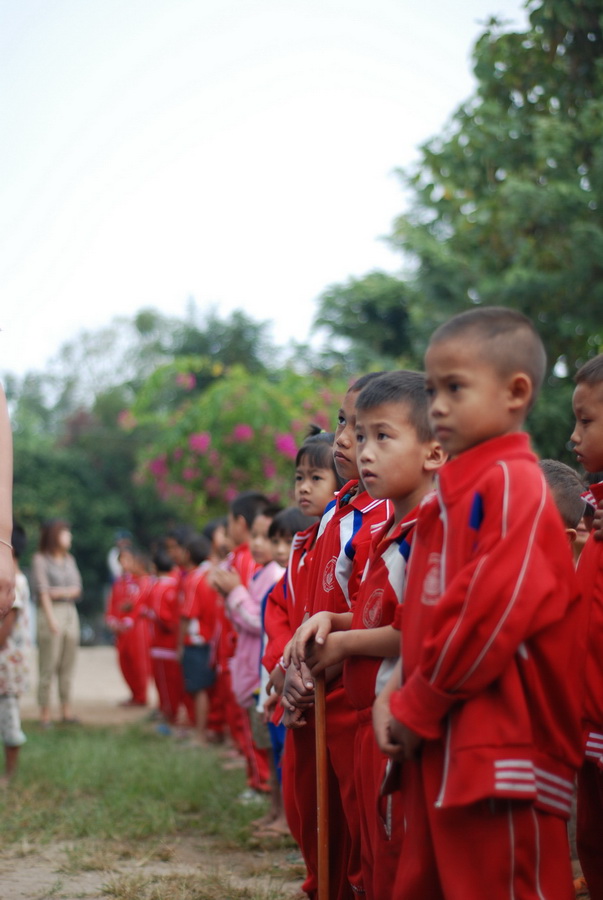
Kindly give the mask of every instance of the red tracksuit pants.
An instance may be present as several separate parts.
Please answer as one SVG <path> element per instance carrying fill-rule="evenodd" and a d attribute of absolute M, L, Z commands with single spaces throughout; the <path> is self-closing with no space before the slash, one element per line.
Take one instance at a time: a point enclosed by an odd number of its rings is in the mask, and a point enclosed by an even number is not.
<path fill-rule="evenodd" d="M 283 806 L 292 835 L 300 847 L 306 865 L 307 876 L 301 889 L 311 898 L 316 898 L 318 882 L 317 816 L 316 785 L 316 762 L 314 716 L 313 709 L 304 714 L 308 724 L 300 729 L 291 729 L 287 733 L 282 761 L 282 776 Z M 337 780 L 329 762 L 328 781 L 329 792 L 328 803 L 329 833 L 329 900 L 351 900 L 354 896 L 348 881 L 347 874 L 350 851 L 350 841 L 341 804 Z"/>
<path fill-rule="evenodd" d="M 185 704 L 185 697 L 184 682 L 181 665 L 174 652 L 172 657 L 168 656 L 158 648 L 151 648 L 151 662 L 152 672 L 159 699 L 159 707 L 164 719 L 172 725 L 176 722 L 180 706 Z"/>
<path fill-rule="evenodd" d="M 577 849 L 583 872 L 587 882 L 591 900 L 603 900 L 603 772 L 595 762 L 586 761 L 578 775 L 577 818 Z"/>
<path fill-rule="evenodd" d="M 358 710 L 358 726 L 354 747 L 354 761 L 360 825 L 362 874 L 366 900 L 390 900 L 400 855 L 404 830 L 404 820 L 401 787 L 382 798 L 380 791 L 386 768 L 386 758 L 380 751 L 375 739 L 372 723 L 372 709 Z"/>
<path fill-rule="evenodd" d="M 425 743 L 420 759 L 403 765 L 403 796 L 407 825 L 391 900 L 413 900 L 420 897 L 436 900 L 524 900 L 571 900 L 574 896 L 566 822 L 562 818 L 538 811 L 531 803 L 512 800 L 485 800 L 465 807 L 441 808 L 436 807 L 444 768 L 444 747 L 437 741 Z"/>
<path fill-rule="evenodd" d="M 148 684 L 150 673 L 150 664 L 148 634 L 146 622 L 136 622 L 131 629 L 120 634 L 117 643 L 118 656 L 121 670 L 126 683 L 131 690 L 133 702 L 146 706 Z"/>

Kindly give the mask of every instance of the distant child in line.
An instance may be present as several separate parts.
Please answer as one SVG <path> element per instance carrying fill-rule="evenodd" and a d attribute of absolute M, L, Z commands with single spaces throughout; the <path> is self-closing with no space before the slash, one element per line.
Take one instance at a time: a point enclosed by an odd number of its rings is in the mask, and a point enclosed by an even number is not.
<path fill-rule="evenodd" d="M 333 455 L 333 434 L 317 433 L 307 438 L 299 449 L 295 462 L 295 500 L 299 510 L 307 517 L 316 517 L 316 522 L 294 537 L 286 573 L 268 597 L 265 613 L 265 626 L 268 638 L 262 662 L 269 675 L 268 688 L 281 697 L 285 678 L 283 652 L 304 617 L 309 600 L 308 593 L 320 519 L 342 483 L 335 467 Z M 307 869 L 303 890 L 310 896 L 316 896 L 317 882 L 316 801 L 316 772 L 313 728 L 303 727 L 287 732 L 282 760 L 283 802 L 287 821 L 292 835 L 300 847 Z M 337 793 L 333 792 L 330 814 L 333 822 L 337 821 L 337 812 L 340 808 Z M 347 869 L 347 859 L 343 857 L 337 859 L 337 868 Z M 307 722 L 300 713 L 299 724 L 304 726 Z"/>
<path fill-rule="evenodd" d="M 603 543 L 591 532 L 582 553 L 577 568 L 579 583 L 588 606 L 588 622 L 586 650 L 586 680 L 583 713 L 584 760 L 578 776 L 577 845 L 579 858 L 592 900 L 603 899 Z M 573 397 L 573 406 L 576 422 L 571 438 L 578 460 L 590 474 L 603 471 L 603 353 L 583 364 L 575 376 L 576 386 Z M 590 490 L 597 504 L 603 499 L 603 483 L 591 484 Z"/>
<path fill-rule="evenodd" d="M 263 664 L 260 668 L 260 689 L 256 705 L 257 712 L 266 724 L 271 744 L 270 764 L 271 772 L 271 798 L 270 807 L 267 813 L 252 823 L 258 836 L 286 835 L 290 833 L 285 814 L 282 793 L 281 763 L 284 750 L 287 730 L 282 722 L 275 722 L 272 715 L 278 701 L 278 695 L 274 692 L 270 698 L 266 699 L 269 676 Z M 284 574 L 288 565 L 295 536 L 312 527 L 316 520 L 303 514 L 297 507 L 290 507 L 277 513 L 270 524 L 268 534 L 274 560 L 282 569 Z M 266 611 L 270 592 L 263 597 L 261 609 L 261 617 L 262 629 L 260 658 L 264 657 L 268 640 L 265 624 Z M 284 585 L 282 578 L 278 583 Z"/>
<path fill-rule="evenodd" d="M 216 678 L 216 665 L 219 634 L 221 599 L 209 581 L 208 572 L 204 565 L 210 554 L 210 543 L 203 535 L 196 535 L 187 542 L 183 556 L 184 572 L 180 584 L 181 597 L 180 606 L 180 628 L 178 655 L 181 660 L 185 690 L 193 698 L 195 730 L 194 743 L 201 747 L 207 744 L 207 724 L 209 712 L 209 689 L 214 685 Z"/>
<path fill-rule="evenodd" d="M 541 340 L 529 319 L 510 309 L 484 306 L 456 316 L 433 333 L 424 359 L 433 433 L 451 458 L 438 474 L 437 493 L 422 504 L 414 536 L 402 617 L 402 685 L 389 696 L 390 716 L 375 715 L 378 741 L 385 752 L 403 761 L 402 784 L 407 825 L 392 900 L 427 897 L 431 900 L 476 900 L 487 894 L 489 900 L 570 900 L 574 895 L 566 824 L 571 810 L 575 771 L 580 761 L 579 703 L 582 678 L 576 655 L 583 613 L 576 586 L 572 556 L 560 517 L 522 427 L 543 380 L 547 364 Z"/>
<path fill-rule="evenodd" d="M 146 605 L 146 592 L 149 586 L 146 577 L 142 583 L 137 574 L 139 566 L 132 548 L 125 548 L 120 551 L 119 557 L 122 573 L 113 583 L 105 617 L 106 624 L 115 637 L 119 665 L 125 681 L 131 692 L 131 697 L 120 704 L 124 706 L 146 706 L 148 683 L 150 672 L 149 648 L 147 635 L 141 626 L 140 617 L 143 605 Z"/>
<path fill-rule="evenodd" d="M 158 727 L 161 733 L 170 733 L 170 726 L 176 724 L 180 707 L 185 704 L 185 694 L 181 663 L 178 656 L 180 621 L 180 606 L 178 596 L 178 583 L 173 571 L 173 561 L 164 544 L 160 542 L 153 552 L 153 562 L 155 576 L 148 595 L 146 615 L 150 625 L 150 652 L 151 668 L 159 700 L 159 708 L 164 722 Z"/>
<path fill-rule="evenodd" d="M 433 475 L 445 460 L 441 448 L 431 435 L 427 412 L 427 399 L 424 376 L 416 372 L 398 371 L 382 375 L 369 383 L 360 393 L 356 401 L 357 462 L 361 479 L 371 497 L 390 500 L 393 510 L 389 519 L 374 533 L 369 558 L 350 613 L 318 612 L 297 631 L 300 650 L 314 675 L 335 664 L 344 661 L 344 686 L 349 700 L 357 711 L 358 723 L 353 751 L 360 818 L 363 884 L 367 900 L 389 900 L 397 866 L 404 827 L 404 820 L 400 791 L 380 799 L 380 789 L 384 774 L 384 758 L 375 742 L 370 712 L 376 695 L 389 677 L 399 657 L 401 634 L 392 625 L 404 599 L 405 574 L 420 502 L 433 487 Z"/>
<path fill-rule="evenodd" d="M 237 644 L 231 663 L 232 684 L 235 697 L 245 714 L 245 732 L 246 740 L 244 749 L 247 766 L 248 787 L 254 791 L 272 792 L 270 777 L 270 740 L 266 725 L 259 718 L 256 708 L 260 685 L 261 636 L 262 632 L 261 610 L 263 601 L 283 575 L 285 570 L 273 559 L 272 545 L 267 534 L 275 515 L 281 510 L 277 507 L 268 507 L 261 510 L 255 517 L 251 525 L 249 546 L 252 557 L 258 567 L 248 586 L 244 586 L 237 571 L 218 569 L 213 573 L 213 583 L 225 597 L 227 613 L 237 632 Z"/>
<path fill-rule="evenodd" d="M 27 740 L 22 730 L 19 709 L 19 698 L 28 687 L 30 638 L 28 614 L 30 599 L 30 592 L 26 577 L 20 569 L 19 560 L 25 548 L 26 542 L 25 532 L 21 526 L 14 525 L 11 539 L 15 569 L 15 579 L 16 595 L 12 608 L 0 622 L 0 737 L 4 746 L 5 758 L 4 774 L 0 779 L 0 784 L 8 784 L 15 775 L 17 770 L 20 748 Z"/>
<path fill-rule="evenodd" d="M 586 503 L 582 496 L 584 489 L 577 472 L 565 463 L 551 459 L 544 459 L 539 462 L 539 467 L 543 473 L 552 494 L 571 544 L 573 545 L 577 539 L 578 529 L 585 512 Z"/>

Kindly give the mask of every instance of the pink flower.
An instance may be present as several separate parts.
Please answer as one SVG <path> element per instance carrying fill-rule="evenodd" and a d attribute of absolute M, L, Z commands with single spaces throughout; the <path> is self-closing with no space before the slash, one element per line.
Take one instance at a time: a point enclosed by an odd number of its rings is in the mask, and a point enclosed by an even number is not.
<path fill-rule="evenodd" d="M 200 473 L 198 469 L 190 467 L 185 467 L 182 472 L 182 478 L 186 481 L 193 481 L 198 477 Z"/>
<path fill-rule="evenodd" d="M 227 503 L 231 503 L 238 494 L 240 492 L 236 488 L 232 487 L 228 487 L 224 492 L 224 499 Z"/>
<path fill-rule="evenodd" d="M 117 421 L 119 426 L 124 429 L 127 430 L 133 429 L 137 425 L 137 421 L 134 415 L 130 410 L 124 409 L 118 414 Z"/>
<path fill-rule="evenodd" d="M 200 454 L 205 453 L 210 445 L 211 437 L 209 433 L 205 432 L 201 432 L 190 435 L 188 443 L 191 450 Z"/>
<path fill-rule="evenodd" d="M 286 434 L 281 434 L 276 436 L 275 443 L 276 450 L 284 456 L 290 459 L 295 459 L 297 454 L 297 446 L 293 435 L 288 433 Z"/>
<path fill-rule="evenodd" d="M 218 478 L 214 476 L 210 476 L 205 479 L 204 486 L 205 491 L 209 497 L 214 497 L 218 496 L 220 489 L 220 483 Z"/>
<path fill-rule="evenodd" d="M 168 470 L 165 454 L 162 454 L 149 462 L 148 466 L 150 473 L 157 477 L 165 476 L 167 474 Z"/>
<path fill-rule="evenodd" d="M 212 467 L 216 468 L 219 464 L 220 460 L 220 456 L 217 450 L 211 449 L 208 455 L 208 460 Z"/>
<path fill-rule="evenodd" d="M 180 386 L 187 390 L 191 390 L 195 387 L 196 381 L 195 376 L 191 373 L 179 373 L 176 377 L 176 383 Z"/>
<path fill-rule="evenodd" d="M 238 442 L 247 442 L 253 439 L 254 433 L 253 429 L 249 424 L 241 423 L 235 426 L 232 433 L 234 440 Z"/>
<path fill-rule="evenodd" d="M 172 456 L 172 457 L 174 461 L 178 461 L 182 458 L 183 454 L 183 450 L 180 448 L 178 448 L 173 451 Z"/>
<path fill-rule="evenodd" d="M 272 460 L 265 458 L 263 461 L 263 474 L 266 479 L 270 479 L 275 477 L 277 473 L 277 469 L 276 466 Z"/>

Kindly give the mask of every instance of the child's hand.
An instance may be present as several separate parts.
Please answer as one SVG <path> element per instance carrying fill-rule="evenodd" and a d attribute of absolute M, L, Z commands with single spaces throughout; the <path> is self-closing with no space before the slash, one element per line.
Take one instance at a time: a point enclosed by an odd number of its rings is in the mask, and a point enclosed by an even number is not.
<path fill-rule="evenodd" d="M 266 687 L 266 693 L 270 695 L 273 688 L 274 689 L 276 698 L 281 697 L 285 681 L 285 672 L 279 663 L 271 672 Z"/>
<path fill-rule="evenodd" d="M 598 504 L 594 516 L 592 530 L 595 540 L 599 541 L 603 541 L 603 499 Z"/>
<path fill-rule="evenodd" d="M 285 665 L 292 663 L 297 667 L 307 659 L 309 648 L 315 644 L 322 645 L 331 631 L 331 617 L 328 612 L 322 611 L 317 613 L 302 623 L 285 649 L 284 656 Z"/>
<path fill-rule="evenodd" d="M 285 727 L 293 729 L 298 729 L 305 726 L 307 722 L 301 709 L 297 709 L 291 710 L 285 709 L 281 720 Z"/>
<path fill-rule="evenodd" d="M 299 669 L 294 666 L 290 666 L 287 670 L 281 700 L 284 708 L 290 711 L 301 709 L 311 706 L 314 702 L 314 683 L 311 674 L 306 666 L 303 662 Z"/>
<path fill-rule="evenodd" d="M 239 574 L 234 570 L 229 570 L 217 568 L 213 570 L 212 577 L 213 586 L 225 596 L 226 596 L 236 587 L 242 583 Z"/>
<path fill-rule="evenodd" d="M 399 745 L 402 750 L 402 758 L 408 760 L 414 759 L 423 740 L 421 736 L 391 716 L 388 728 L 390 742 L 394 745 Z"/>
<path fill-rule="evenodd" d="M 393 719 L 389 706 L 389 696 L 385 698 L 380 694 L 374 702 L 372 711 L 373 725 L 376 740 L 379 747 L 382 752 L 393 760 L 400 761 L 404 759 L 403 749 L 401 745 L 394 740 L 390 726 Z"/>
<path fill-rule="evenodd" d="M 278 703 L 279 698 L 276 693 L 271 693 L 264 703 L 262 709 L 262 718 L 264 723 L 267 724 L 271 721 L 273 713 Z"/>
<path fill-rule="evenodd" d="M 347 632 L 331 632 L 328 636 L 323 644 L 313 643 L 309 645 L 306 660 L 308 667 L 313 675 L 317 675 L 329 667 L 341 663 L 348 656 L 346 645 Z"/>

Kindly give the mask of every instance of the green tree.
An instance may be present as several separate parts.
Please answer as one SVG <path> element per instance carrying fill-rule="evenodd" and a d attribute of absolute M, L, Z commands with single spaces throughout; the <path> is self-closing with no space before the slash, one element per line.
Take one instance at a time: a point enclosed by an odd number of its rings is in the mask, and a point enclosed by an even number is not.
<path fill-rule="evenodd" d="M 413 338 L 409 312 L 409 308 L 416 299 L 414 286 L 384 272 L 374 271 L 361 278 L 351 278 L 345 283 L 332 285 L 321 294 L 318 301 L 318 310 L 313 323 L 314 329 L 324 329 L 330 334 L 331 344 L 325 361 L 345 363 L 350 371 L 384 366 L 412 354 Z M 337 349 L 337 340 L 343 339 L 341 350 Z"/>
<path fill-rule="evenodd" d="M 600 311 L 603 306 L 603 12 L 599 0 L 544 0 L 533 4 L 527 33 L 510 33 L 493 19 L 477 43 L 473 62 L 478 83 L 476 94 L 455 113 L 445 132 L 423 145 L 417 167 L 401 176 L 414 197 L 411 210 L 396 221 L 393 241 L 417 266 L 413 282 L 421 303 L 414 320 L 424 339 L 435 323 L 464 308 L 478 303 L 512 305 L 537 321 L 553 364 L 564 356 L 571 373 L 579 362 L 600 349 L 602 338 Z"/>

